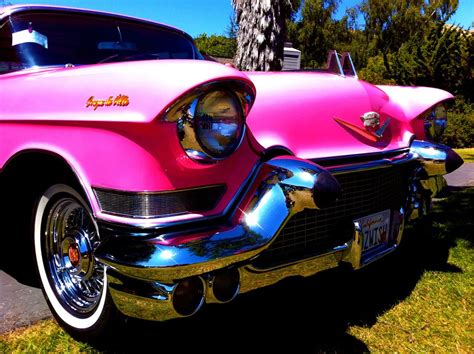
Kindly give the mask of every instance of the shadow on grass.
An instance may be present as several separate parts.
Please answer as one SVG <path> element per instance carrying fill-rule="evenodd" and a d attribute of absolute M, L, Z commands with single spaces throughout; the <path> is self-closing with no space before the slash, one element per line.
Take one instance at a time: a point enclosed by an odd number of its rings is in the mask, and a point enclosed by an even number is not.
<path fill-rule="evenodd" d="M 343 269 L 334 269 L 306 279 L 295 278 L 286 280 L 270 287 L 242 295 L 230 304 L 208 306 L 195 317 L 159 323 L 130 319 L 121 333 L 117 333 L 112 342 L 101 344 L 98 349 L 107 351 L 130 352 L 145 351 L 151 348 L 161 351 L 175 350 L 193 352 L 240 352 L 261 350 L 277 352 L 299 352 L 336 351 L 367 352 L 368 348 L 362 341 L 346 333 L 350 325 L 372 326 L 379 316 L 410 295 L 425 270 L 460 272 L 459 268 L 447 262 L 450 248 L 454 246 L 457 238 L 467 239 L 472 247 L 473 236 L 474 188 L 464 189 L 457 188 L 449 190 L 446 199 L 438 200 L 431 218 L 432 226 L 420 226 L 406 230 L 404 241 L 397 252 L 376 263 L 357 272 L 350 272 Z"/>

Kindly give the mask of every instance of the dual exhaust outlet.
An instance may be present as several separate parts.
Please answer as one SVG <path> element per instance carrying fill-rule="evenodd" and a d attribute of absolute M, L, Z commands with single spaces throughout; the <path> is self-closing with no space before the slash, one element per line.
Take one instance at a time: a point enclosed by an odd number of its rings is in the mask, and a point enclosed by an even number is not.
<path fill-rule="evenodd" d="M 194 315 L 201 309 L 205 302 L 212 303 L 226 303 L 231 301 L 238 295 L 240 288 L 240 274 L 238 269 L 227 269 L 216 272 L 206 276 L 196 276 L 182 280 L 172 287 L 169 298 L 174 311 L 180 316 L 185 317 Z"/>

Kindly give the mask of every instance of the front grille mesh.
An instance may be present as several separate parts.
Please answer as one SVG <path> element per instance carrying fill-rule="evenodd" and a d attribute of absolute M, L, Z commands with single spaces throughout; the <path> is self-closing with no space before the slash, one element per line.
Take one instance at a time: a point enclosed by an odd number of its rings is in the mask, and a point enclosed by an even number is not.
<path fill-rule="evenodd" d="M 94 189 L 101 208 L 104 212 L 116 215 L 139 218 L 148 218 L 179 214 L 189 212 L 201 212 L 213 209 L 221 199 L 226 189 L 226 185 L 214 185 L 191 189 L 156 193 L 152 192 L 125 192 L 102 189 Z"/>
<path fill-rule="evenodd" d="M 397 165 L 391 167 L 340 174 L 335 176 L 343 188 L 343 192 L 340 198 L 330 207 L 323 210 L 307 209 L 293 216 L 284 227 L 275 241 L 255 262 L 254 266 L 264 269 L 302 259 L 326 252 L 349 241 L 353 235 L 353 220 L 387 209 L 398 209 L 401 205 L 403 199 L 401 170 Z"/>

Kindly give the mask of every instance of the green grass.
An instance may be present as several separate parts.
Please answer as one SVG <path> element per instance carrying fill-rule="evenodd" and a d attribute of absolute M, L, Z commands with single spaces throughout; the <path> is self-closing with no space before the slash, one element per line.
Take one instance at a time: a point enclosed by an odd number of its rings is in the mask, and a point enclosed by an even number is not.
<path fill-rule="evenodd" d="M 94 352 L 95 349 L 83 343 L 77 342 L 66 333 L 51 319 L 42 321 L 28 327 L 18 329 L 0 336 L 0 353 L 25 353 L 49 353 L 54 352 L 69 353 Z"/>
<path fill-rule="evenodd" d="M 474 162 L 474 148 L 465 148 L 461 149 L 455 149 L 456 152 L 463 158 L 466 163 L 469 162 Z"/>
<path fill-rule="evenodd" d="M 474 352 L 473 324 L 473 302 L 474 296 L 472 280 L 474 279 L 474 259 L 472 250 L 467 240 L 460 240 L 450 251 L 448 262 L 451 266 L 459 268 L 459 272 L 425 271 L 412 293 L 405 299 L 386 312 L 379 316 L 373 326 L 353 326 L 349 328 L 348 332 L 365 343 L 371 351 L 386 351 L 443 352 L 463 352 L 470 353 Z"/>
<path fill-rule="evenodd" d="M 233 351 L 252 352 L 262 345 L 267 352 L 281 352 L 287 348 L 292 352 L 368 352 L 447 352 L 474 353 L 474 221 L 474 188 L 452 190 L 446 198 L 437 201 L 432 216 L 432 226 L 409 229 L 398 252 L 373 265 L 354 273 L 337 270 L 328 271 L 307 279 L 292 279 L 260 291 L 241 295 L 231 304 L 210 306 L 195 317 L 160 324 L 130 321 L 125 328 L 125 333 L 116 335 L 111 343 L 104 343 L 101 348 L 110 351 L 144 351 L 153 347 L 166 351 L 178 348 L 186 352 L 222 352 L 222 346 L 202 345 L 203 341 L 210 343 L 223 339 L 231 343 Z M 50 319 L 0 336 L 0 352 L 95 352 L 95 347 L 74 341 Z M 183 336 L 183 340 L 175 341 L 177 333 Z"/>

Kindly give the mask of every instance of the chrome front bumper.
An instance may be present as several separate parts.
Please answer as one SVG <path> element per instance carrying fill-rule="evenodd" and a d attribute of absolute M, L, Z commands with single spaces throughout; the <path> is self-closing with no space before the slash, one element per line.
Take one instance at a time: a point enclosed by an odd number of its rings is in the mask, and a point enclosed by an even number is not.
<path fill-rule="evenodd" d="M 273 284 L 284 278 L 292 276 L 310 276 L 320 271 L 336 267 L 342 263 L 350 263 L 355 270 L 393 251 L 401 241 L 404 225 L 406 208 L 410 209 L 410 217 L 414 215 L 416 198 L 411 195 L 406 205 L 401 205 L 399 210 L 392 210 L 392 230 L 388 244 L 376 253 L 364 256 L 362 252 L 362 235 L 355 224 L 353 239 L 315 257 L 280 266 L 275 269 L 257 269 L 252 264 L 259 254 L 269 247 L 292 216 L 306 209 L 319 209 L 331 204 L 339 195 L 340 187 L 336 179 L 326 170 L 311 162 L 285 155 L 261 164 L 247 190 L 237 203 L 232 214 L 220 219 L 186 224 L 179 230 L 147 230 L 129 229 L 99 222 L 101 235 L 105 240 L 96 253 L 98 260 L 107 266 L 110 292 L 117 307 L 126 315 L 152 320 L 165 320 L 194 314 L 206 302 L 228 302 L 238 294 Z M 338 170 L 379 168 L 397 164 L 415 163 L 413 183 L 417 185 L 433 176 L 419 176 L 420 169 L 426 172 L 426 164 L 433 163 L 414 149 L 391 158 L 362 164 L 338 166 Z M 193 295 L 188 298 L 182 296 L 186 292 Z M 439 158 L 436 167 L 443 164 Z M 425 142 L 422 149 L 428 148 Z"/>

